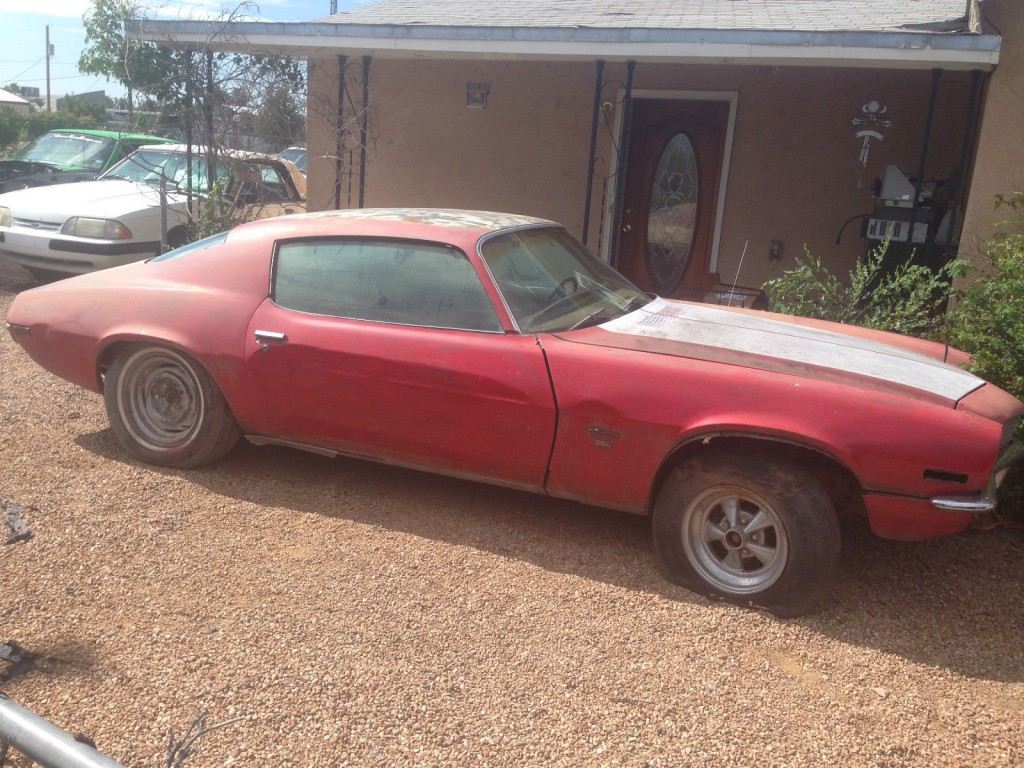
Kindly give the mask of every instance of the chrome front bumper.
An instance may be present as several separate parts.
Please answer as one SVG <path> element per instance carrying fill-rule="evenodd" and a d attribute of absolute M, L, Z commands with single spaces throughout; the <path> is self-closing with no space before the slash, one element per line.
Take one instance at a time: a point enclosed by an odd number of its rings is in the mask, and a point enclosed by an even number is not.
<path fill-rule="evenodd" d="M 988 484 L 983 494 L 979 496 L 951 496 L 935 497 L 929 500 L 933 506 L 941 511 L 954 512 L 983 513 L 992 512 L 996 509 L 998 501 L 998 491 L 1013 464 L 1024 459 L 1024 442 L 1013 440 L 1005 447 L 998 457 Z"/>

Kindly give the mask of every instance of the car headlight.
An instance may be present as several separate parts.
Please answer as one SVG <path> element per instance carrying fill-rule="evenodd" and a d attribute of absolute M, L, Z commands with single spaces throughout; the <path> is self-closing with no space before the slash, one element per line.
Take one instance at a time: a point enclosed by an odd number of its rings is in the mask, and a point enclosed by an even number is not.
<path fill-rule="evenodd" d="M 132 235 L 131 231 L 124 225 L 116 220 L 82 217 L 71 217 L 66 221 L 61 230 L 62 234 L 86 238 L 91 238 L 113 240 L 130 239 Z"/>
<path fill-rule="evenodd" d="M 12 223 L 12 220 L 10 208 L 0 206 L 0 226 L 10 227 Z"/>

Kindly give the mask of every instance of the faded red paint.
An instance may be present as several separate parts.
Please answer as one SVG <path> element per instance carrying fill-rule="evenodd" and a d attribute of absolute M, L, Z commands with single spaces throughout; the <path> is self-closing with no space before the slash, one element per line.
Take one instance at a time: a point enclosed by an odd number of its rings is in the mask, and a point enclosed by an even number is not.
<path fill-rule="evenodd" d="M 658 340 L 612 334 L 598 327 L 554 334 L 519 335 L 477 253 L 479 239 L 509 223 L 416 216 L 358 218 L 359 215 L 278 218 L 237 227 L 223 244 L 164 262 L 140 263 L 70 279 L 19 294 L 7 319 L 32 331 L 13 335 L 41 366 L 77 384 L 100 391 L 99 367 L 113 343 L 148 340 L 185 349 L 207 369 L 223 392 L 244 432 L 332 448 L 345 453 L 491 481 L 639 513 L 649 511 L 655 476 L 680 445 L 737 434 L 800 445 L 832 458 L 858 478 L 873 530 L 893 538 L 923 538 L 961 531 L 970 516 L 936 510 L 926 500 L 932 496 L 980 494 L 990 478 L 1006 420 L 1024 413 L 1024 404 L 988 384 L 957 403 L 903 387 L 792 365 L 747 364 L 735 353 L 682 353 Z M 283 310 L 269 299 L 274 244 L 287 239 L 329 236 L 399 237 L 449 244 L 468 254 L 500 318 L 505 334 L 429 329 L 312 315 Z M 867 330 L 793 319 L 945 359 L 950 352 L 940 345 Z M 289 343 L 262 351 L 252 335 L 256 329 L 286 332 Z M 925 479 L 924 469 L 963 473 L 966 484 Z"/>

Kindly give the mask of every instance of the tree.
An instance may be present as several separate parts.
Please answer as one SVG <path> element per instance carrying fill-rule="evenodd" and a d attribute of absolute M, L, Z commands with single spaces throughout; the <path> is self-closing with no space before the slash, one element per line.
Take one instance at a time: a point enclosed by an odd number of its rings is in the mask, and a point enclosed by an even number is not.
<path fill-rule="evenodd" d="M 258 136 L 265 141 L 276 151 L 291 145 L 305 143 L 305 117 L 303 104 L 288 85 L 282 84 L 268 88 L 255 117 L 255 129 Z"/>
<path fill-rule="evenodd" d="M 78 67 L 81 72 L 106 77 L 121 83 L 127 90 L 127 105 L 130 116 L 133 111 L 133 91 L 152 88 L 169 74 L 172 53 L 153 44 L 130 39 L 126 33 L 127 22 L 141 19 L 140 7 L 132 0 L 92 0 L 92 5 L 83 18 L 86 37 L 86 45 L 80 56 Z"/>

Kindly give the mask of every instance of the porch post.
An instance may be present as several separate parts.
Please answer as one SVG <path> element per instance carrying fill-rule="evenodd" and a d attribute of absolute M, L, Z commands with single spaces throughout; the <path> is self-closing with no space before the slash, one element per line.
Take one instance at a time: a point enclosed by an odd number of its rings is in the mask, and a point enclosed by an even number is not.
<path fill-rule="evenodd" d="M 932 69 L 932 83 L 927 112 L 925 130 L 915 186 L 914 197 L 912 205 L 908 236 L 908 249 L 913 260 L 914 248 L 914 232 L 918 216 L 919 200 L 923 184 L 934 119 L 934 111 L 943 72 L 943 69 Z"/>
<path fill-rule="evenodd" d="M 596 146 L 599 121 L 601 92 L 603 81 L 604 61 L 599 59 L 595 63 L 595 76 L 589 153 L 585 200 L 582 229 L 582 241 L 585 246 L 588 242 L 590 214 L 591 209 L 596 153 Z"/>
<path fill-rule="evenodd" d="M 363 105 L 360 120 L 360 168 L 358 202 L 359 208 L 363 208 L 365 199 L 365 174 L 367 134 L 367 128 L 369 101 L 369 87 L 370 69 L 372 58 L 367 55 L 362 58 L 363 71 L 362 96 Z"/>
<path fill-rule="evenodd" d="M 338 78 L 336 124 L 335 169 L 334 201 L 335 209 L 340 209 L 341 196 L 342 176 L 343 130 L 345 87 L 345 74 L 347 63 L 347 57 L 340 54 L 337 58 L 338 66 Z"/>
<path fill-rule="evenodd" d="M 634 76 L 636 64 L 635 60 L 628 60 L 627 65 L 627 75 L 623 106 L 623 121 L 619 144 L 616 172 L 614 201 L 612 221 L 612 240 L 608 258 L 613 267 L 619 264 L 619 248 L 621 237 L 621 222 L 623 202 L 625 193 L 625 180 L 628 165 L 633 113 L 632 95 Z"/>
<path fill-rule="evenodd" d="M 956 211 L 963 199 L 967 176 L 971 160 L 971 152 L 976 131 L 978 116 L 980 109 L 979 99 L 983 76 L 983 72 L 979 70 L 972 70 L 968 112 L 966 120 L 961 148 L 959 165 L 956 171 L 956 178 L 949 197 L 949 208 L 953 213 L 953 218 L 947 233 L 944 245 L 948 248 L 959 235 L 956 224 Z"/>

